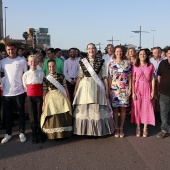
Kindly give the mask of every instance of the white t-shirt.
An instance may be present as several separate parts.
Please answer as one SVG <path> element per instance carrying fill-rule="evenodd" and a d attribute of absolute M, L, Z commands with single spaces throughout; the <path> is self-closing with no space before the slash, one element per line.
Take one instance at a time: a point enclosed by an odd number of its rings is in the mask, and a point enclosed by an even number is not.
<path fill-rule="evenodd" d="M 113 61 L 112 57 L 114 56 L 110 56 L 107 54 L 103 56 L 103 58 L 105 61 L 106 72 L 108 76 L 108 68 L 111 61 Z"/>
<path fill-rule="evenodd" d="M 21 94 L 25 92 L 23 85 L 22 80 L 23 73 L 27 71 L 27 63 L 25 59 L 26 58 L 17 57 L 13 59 L 12 59 L 8 57 L 1 60 L 1 68 L 4 73 L 3 91 L 3 95 L 6 96 L 15 96 Z"/>

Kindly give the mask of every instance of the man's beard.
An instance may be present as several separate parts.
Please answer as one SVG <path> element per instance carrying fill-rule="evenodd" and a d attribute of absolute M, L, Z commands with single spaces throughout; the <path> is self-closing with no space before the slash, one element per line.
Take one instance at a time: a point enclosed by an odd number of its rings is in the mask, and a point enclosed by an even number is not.
<path fill-rule="evenodd" d="M 75 55 L 70 55 L 71 58 L 75 58 Z"/>

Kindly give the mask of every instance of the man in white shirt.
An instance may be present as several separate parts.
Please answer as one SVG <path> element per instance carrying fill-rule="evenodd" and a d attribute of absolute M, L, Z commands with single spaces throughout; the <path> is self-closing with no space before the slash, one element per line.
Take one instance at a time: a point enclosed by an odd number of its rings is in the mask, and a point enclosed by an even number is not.
<path fill-rule="evenodd" d="M 104 55 L 103 58 L 105 61 L 106 72 L 108 75 L 108 68 L 111 61 L 113 61 L 113 51 L 114 49 L 112 44 L 108 44 L 107 47 L 107 53 L 109 54 Z"/>
<path fill-rule="evenodd" d="M 17 52 L 16 46 L 14 43 L 10 42 L 6 44 L 6 50 L 8 54 L 9 57 L 5 58 L 6 59 L 1 60 L 1 68 L 4 72 L 3 92 L 4 100 L 5 116 L 5 120 L 6 132 L 5 136 L 2 140 L 1 143 L 5 143 L 12 138 L 12 105 L 15 101 L 16 102 L 19 114 L 19 133 L 20 131 L 19 137 L 21 142 L 25 142 L 26 141 L 25 132 L 25 115 L 24 111 L 25 99 L 25 91 L 23 86 L 22 79 L 23 73 L 27 71 L 27 63 L 25 59 L 16 55 L 16 50 Z"/>
<path fill-rule="evenodd" d="M 64 66 L 64 73 L 68 89 L 70 96 L 71 104 L 73 101 L 73 95 L 76 82 L 77 76 L 78 76 L 79 64 L 79 57 L 78 59 L 76 58 L 75 57 L 75 48 L 70 48 L 69 51 L 69 56 L 70 56 L 66 61 L 65 59 Z"/>
<path fill-rule="evenodd" d="M 157 82 L 157 73 L 159 65 L 162 60 L 163 60 L 165 59 L 161 58 L 161 54 L 162 52 L 160 47 L 155 47 L 152 49 L 152 53 L 153 57 L 150 58 L 150 62 L 154 65 L 155 71 L 155 79 Z"/>
<path fill-rule="evenodd" d="M 152 53 L 153 57 L 150 58 L 150 62 L 154 65 L 155 71 L 155 93 L 154 97 L 155 95 L 154 99 L 155 98 L 154 102 L 154 106 L 155 112 L 159 112 L 159 111 L 158 107 L 159 108 L 158 93 L 158 87 L 157 74 L 159 65 L 162 60 L 163 60 L 165 59 L 161 58 L 161 52 L 162 52 L 160 47 L 155 47 L 152 49 Z M 158 116 L 158 114 L 155 115 Z"/>

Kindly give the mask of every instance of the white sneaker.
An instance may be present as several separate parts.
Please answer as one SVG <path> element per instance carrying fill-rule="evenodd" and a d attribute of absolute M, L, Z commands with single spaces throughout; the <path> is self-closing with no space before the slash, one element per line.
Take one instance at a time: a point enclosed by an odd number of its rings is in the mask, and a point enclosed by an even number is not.
<path fill-rule="evenodd" d="M 5 136 L 1 141 L 2 145 L 3 144 L 9 141 L 12 137 L 12 135 L 5 134 Z"/>
<path fill-rule="evenodd" d="M 25 142 L 26 140 L 26 138 L 24 134 L 22 133 L 20 133 L 19 138 L 20 138 L 20 142 Z"/>

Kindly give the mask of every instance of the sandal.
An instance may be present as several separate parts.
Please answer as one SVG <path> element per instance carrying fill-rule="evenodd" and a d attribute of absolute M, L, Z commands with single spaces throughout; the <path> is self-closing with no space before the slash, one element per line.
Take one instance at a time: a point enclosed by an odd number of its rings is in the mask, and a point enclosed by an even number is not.
<path fill-rule="evenodd" d="M 120 133 L 120 138 L 123 138 L 124 136 L 123 128 L 121 128 L 119 129 L 123 131 Z"/>
<path fill-rule="evenodd" d="M 140 137 L 141 135 L 140 128 L 137 127 L 136 130 L 136 137 Z"/>
<path fill-rule="evenodd" d="M 119 132 L 119 128 L 116 128 L 116 130 L 114 136 L 117 138 L 119 138 L 120 134 Z"/>
<path fill-rule="evenodd" d="M 148 137 L 148 128 L 144 129 L 143 130 L 143 137 Z"/>

